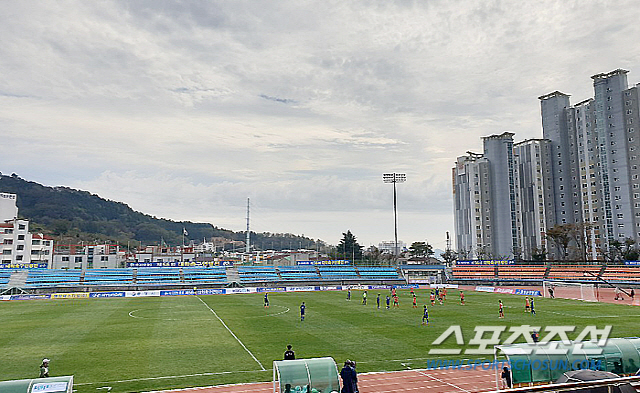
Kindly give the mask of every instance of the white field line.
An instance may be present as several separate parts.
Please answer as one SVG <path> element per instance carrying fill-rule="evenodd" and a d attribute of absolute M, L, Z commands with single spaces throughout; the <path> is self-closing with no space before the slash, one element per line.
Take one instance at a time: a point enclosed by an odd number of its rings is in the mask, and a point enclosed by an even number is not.
<path fill-rule="evenodd" d="M 241 341 L 217 314 L 211 307 L 198 296 L 196 296 L 197 299 L 209 309 L 212 314 L 216 317 L 229 332 L 238 342 L 253 359 L 257 362 L 263 372 L 266 370 L 259 360 L 255 357 L 252 353 Z"/>
<path fill-rule="evenodd" d="M 471 392 L 456 385 L 442 380 L 438 378 L 432 376 L 426 373 L 425 373 L 418 371 L 419 374 L 427 377 L 439 382 L 453 387 L 462 391 L 466 393 L 471 393 Z"/>
<path fill-rule="evenodd" d="M 98 385 L 119 383 L 132 382 L 167 379 L 184 378 L 203 376 L 222 375 L 229 374 L 244 373 L 248 373 L 270 371 L 265 369 L 261 370 L 257 370 L 251 371 L 252 370 L 242 371 L 228 371 L 220 372 L 200 373 L 180 375 L 167 376 L 151 377 L 130 379 L 110 381 L 100 382 L 96 382 L 74 383 L 74 385 Z"/>

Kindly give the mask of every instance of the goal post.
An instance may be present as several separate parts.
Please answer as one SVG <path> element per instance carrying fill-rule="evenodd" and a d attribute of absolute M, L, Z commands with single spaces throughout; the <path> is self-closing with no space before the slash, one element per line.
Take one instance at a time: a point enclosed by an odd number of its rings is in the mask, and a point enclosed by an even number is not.
<path fill-rule="evenodd" d="M 592 302 L 598 302 L 597 289 L 595 285 L 590 283 L 577 283 L 562 281 L 543 281 L 543 296 L 548 298 L 551 297 L 551 293 L 553 293 L 553 297 L 559 298 L 580 300 Z"/>

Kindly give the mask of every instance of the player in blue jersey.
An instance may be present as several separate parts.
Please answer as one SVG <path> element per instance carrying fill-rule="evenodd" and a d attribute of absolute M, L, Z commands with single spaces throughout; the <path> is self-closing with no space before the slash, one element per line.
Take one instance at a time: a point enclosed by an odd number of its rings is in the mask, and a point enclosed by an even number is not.
<path fill-rule="evenodd" d="M 306 302 L 302 302 L 302 303 L 300 307 L 300 311 L 301 321 L 304 321 L 305 317 L 306 308 L 305 303 Z"/>
<path fill-rule="evenodd" d="M 264 296 L 264 308 L 268 308 L 269 306 L 269 304 L 268 293 L 265 293 Z"/>
<path fill-rule="evenodd" d="M 429 323 L 429 316 L 428 309 L 426 305 L 424 305 L 422 321 L 422 325 L 428 325 Z"/>

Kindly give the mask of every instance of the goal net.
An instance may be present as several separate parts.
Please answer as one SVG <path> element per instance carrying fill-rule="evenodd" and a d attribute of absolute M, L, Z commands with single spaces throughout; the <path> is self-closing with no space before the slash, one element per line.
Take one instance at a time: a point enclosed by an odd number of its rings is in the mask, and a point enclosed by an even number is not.
<path fill-rule="evenodd" d="M 597 294 L 597 290 L 594 284 L 575 283 L 558 281 L 543 281 L 543 296 L 548 298 L 552 296 L 558 298 L 572 299 L 595 302 L 598 302 Z"/>

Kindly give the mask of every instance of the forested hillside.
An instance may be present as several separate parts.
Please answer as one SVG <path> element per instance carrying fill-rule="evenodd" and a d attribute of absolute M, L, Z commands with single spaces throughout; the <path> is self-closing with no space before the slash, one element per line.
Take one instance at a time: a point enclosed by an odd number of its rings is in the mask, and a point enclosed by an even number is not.
<path fill-rule="evenodd" d="M 20 217 L 31 220 L 32 233 L 35 229 L 51 235 L 59 242 L 90 241 L 114 241 L 123 244 L 134 240 L 143 244 L 158 244 L 161 240 L 170 245 L 181 245 L 183 226 L 188 231 L 188 239 L 196 239 L 200 241 L 214 237 L 223 237 L 230 240 L 245 240 L 246 232 L 235 232 L 217 227 L 208 223 L 195 223 L 187 221 L 178 222 L 154 217 L 134 210 L 124 203 L 107 200 L 89 192 L 63 187 L 49 187 L 30 181 L 25 180 L 14 174 L 10 176 L 0 174 L 0 192 L 18 194 L 17 203 Z M 310 239 L 289 234 L 272 234 L 268 233 L 256 234 L 252 232 L 252 242 L 260 248 L 284 249 L 293 246 L 315 247 L 315 242 Z"/>

